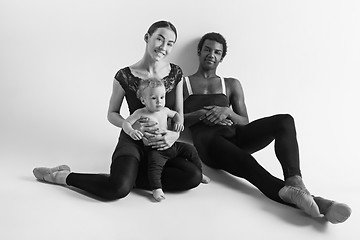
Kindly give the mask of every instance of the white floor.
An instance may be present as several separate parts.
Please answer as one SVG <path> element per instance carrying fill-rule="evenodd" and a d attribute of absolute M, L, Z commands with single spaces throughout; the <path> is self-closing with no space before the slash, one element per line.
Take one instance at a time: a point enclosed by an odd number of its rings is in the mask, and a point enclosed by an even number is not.
<path fill-rule="evenodd" d="M 6 240 L 31 239 L 105 239 L 109 240 L 128 239 L 140 240 L 145 239 L 177 239 L 181 240 L 204 239 L 212 240 L 223 239 L 311 239 L 344 240 L 359 239 L 359 204 L 360 196 L 357 183 L 345 180 L 339 181 L 330 178 L 324 182 L 322 177 L 309 175 L 307 182 L 313 191 L 319 192 L 324 196 L 348 203 L 353 208 L 353 215 L 343 224 L 333 225 L 322 220 L 309 218 L 296 209 L 289 208 L 268 200 L 258 191 L 244 181 L 231 177 L 224 173 L 205 168 L 205 172 L 213 179 L 209 185 L 201 185 L 195 189 L 179 193 L 167 193 L 166 200 L 160 203 L 152 202 L 150 192 L 136 190 L 124 199 L 112 202 L 102 202 L 76 191 L 60 186 L 38 182 L 32 175 L 33 166 L 52 166 L 62 163 L 68 163 L 74 171 L 91 172 L 107 172 L 113 145 L 106 142 L 101 144 L 96 139 L 92 140 L 76 137 L 64 141 L 59 133 L 52 140 L 45 132 L 30 141 L 31 137 L 39 130 L 28 130 L 25 140 L 16 135 L 1 139 L 2 149 L 0 154 L 2 174 L 1 173 L 0 239 Z M 330 169 L 324 170 L 324 176 L 331 176 Z"/>
<path fill-rule="evenodd" d="M 292 240 L 360 240 L 359 137 L 360 133 L 359 90 L 359 1 L 223 1 L 211 0 L 177 4 L 173 1 L 45 1 L 0 0 L 0 240 L 58 240 L 62 239 L 97 240 L 246 240 L 257 239 Z M 347 203 L 352 207 L 353 213 L 346 223 L 333 225 L 318 219 L 311 219 L 295 209 L 270 201 L 245 181 L 205 168 L 212 181 L 209 185 L 202 185 L 193 190 L 179 193 L 167 193 L 165 202 L 158 203 L 151 201 L 150 193 L 136 190 L 124 199 L 112 202 L 101 202 L 77 191 L 63 187 L 39 182 L 32 176 L 32 169 L 37 166 L 54 166 L 67 163 L 75 172 L 108 172 L 112 153 L 119 130 L 105 120 L 114 75 L 118 69 L 138 61 L 143 53 L 143 37 L 149 23 L 161 19 L 173 21 L 179 31 L 179 39 L 171 61 L 180 65 L 186 75 L 194 73 L 197 65 L 196 44 L 201 35 L 210 31 L 220 31 L 229 42 L 229 52 L 219 70 L 218 75 L 238 78 L 242 81 L 251 120 L 277 113 L 291 113 L 296 119 L 301 156 L 301 166 L 306 185 L 312 193 Z M 271 146 L 266 150 L 256 154 L 257 159 L 277 177 L 282 175 Z"/>

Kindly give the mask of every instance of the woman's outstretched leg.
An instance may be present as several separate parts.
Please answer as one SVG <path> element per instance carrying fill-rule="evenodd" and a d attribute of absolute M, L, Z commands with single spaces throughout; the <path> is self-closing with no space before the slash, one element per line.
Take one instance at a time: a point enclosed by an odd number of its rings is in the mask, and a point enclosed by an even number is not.
<path fill-rule="evenodd" d="M 112 159 L 110 174 L 100 174 L 78 173 L 70 172 L 70 168 L 68 166 L 64 165 L 54 168 L 35 168 L 34 173 L 35 177 L 42 180 L 59 184 L 75 187 L 105 200 L 113 200 L 125 197 L 133 188 L 137 177 L 140 159 L 143 159 L 143 149 L 141 143 L 132 140 L 127 134 L 121 132 L 118 143 L 113 154 Z"/>
<path fill-rule="evenodd" d="M 133 188 L 135 183 L 136 178 L 139 164 L 137 159 L 131 156 L 119 158 L 113 161 L 111 166 L 110 175 L 102 174 L 74 173 L 70 173 L 66 180 L 67 185 L 72 186 L 85 191 L 92 194 L 105 200 L 114 200 L 122 198 L 128 195 Z"/>
<path fill-rule="evenodd" d="M 110 174 L 98 174 L 78 173 L 70 172 L 70 168 L 66 165 L 62 165 L 57 167 L 51 168 L 42 167 L 33 169 L 33 172 L 36 178 L 40 180 L 61 185 L 72 186 L 106 200 L 113 200 L 125 197 L 130 192 L 134 185 L 137 174 L 138 166 L 138 160 L 132 157 L 125 157 L 112 162 Z"/>

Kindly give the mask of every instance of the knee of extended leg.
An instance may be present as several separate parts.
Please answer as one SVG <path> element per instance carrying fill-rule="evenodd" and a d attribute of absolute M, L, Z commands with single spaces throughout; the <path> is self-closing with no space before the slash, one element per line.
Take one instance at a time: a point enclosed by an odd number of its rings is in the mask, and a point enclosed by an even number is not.
<path fill-rule="evenodd" d="M 122 185 L 114 186 L 111 192 L 108 197 L 109 200 L 115 200 L 123 198 L 127 196 L 130 192 L 132 188 L 127 184 L 120 184 Z"/>

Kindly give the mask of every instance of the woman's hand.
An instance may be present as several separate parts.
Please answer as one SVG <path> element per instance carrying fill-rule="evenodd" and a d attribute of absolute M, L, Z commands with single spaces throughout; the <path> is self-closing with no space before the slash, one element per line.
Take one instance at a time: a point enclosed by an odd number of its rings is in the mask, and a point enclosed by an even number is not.
<path fill-rule="evenodd" d="M 171 147 L 178 139 L 180 135 L 179 132 L 175 132 L 167 130 L 163 130 L 165 131 L 158 131 L 158 134 L 153 137 L 146 139 L 150 142 L 149 143 L 148 145 L 158 150 L 165 150 Z"/>
<path fill-rule="evenodd" d="M 180 123 L 176 123 L 175 121 L 174 126 L 174 131 L 179 132 L 183 131 L 184 129 L 184 125 Z"/>
<path fill-rule="evenodd" d="M 231 120 L 227 119 L 230 114 L 231 109 L 227 107 L 213 106 L 204 106 L 204 110 L 205 108 L 207 111 L 204 115 L 200 117 L 200 120 L 204 122 L 205 124 L 210 125 L 217 125 L 215 124 L 224 125 L 232 125 L 233 123 Z"/>
<path fill-rule="evenodd" d="M 139 130 L 143 133 L 143 137 L 146 139 L 149 139 L 154 137 L 159 134 L 159 132 L 158 123 L 155 121 L 153 121 L 146 117 L 141 117 L 138 121 L 138 122 L 140 125 Z"/>

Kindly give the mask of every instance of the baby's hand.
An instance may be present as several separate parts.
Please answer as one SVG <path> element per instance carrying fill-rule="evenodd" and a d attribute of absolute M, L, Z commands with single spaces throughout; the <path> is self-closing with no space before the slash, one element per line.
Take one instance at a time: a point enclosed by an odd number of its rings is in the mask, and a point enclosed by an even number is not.
<path fill-rule="evenodd" d="M 176 122 L 174 124 L 174 129 L 176 132 L 180 132 L 184 130 L 184 125 Z"/>
<path fill-rule="evenodd" d="M 135 140 L 139 140 L 142 139 L 143 135 L 144 134 L 140 131 L 135 129 L 136 130 L 131 131 L 130 133 L 130 137 Z"/>

